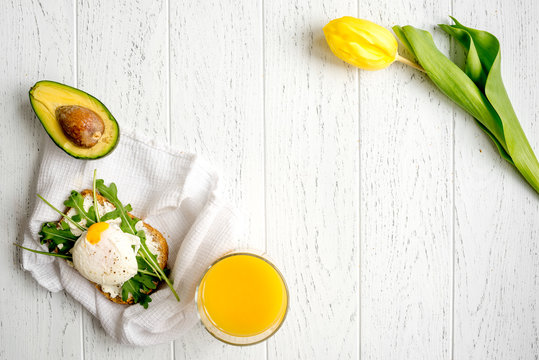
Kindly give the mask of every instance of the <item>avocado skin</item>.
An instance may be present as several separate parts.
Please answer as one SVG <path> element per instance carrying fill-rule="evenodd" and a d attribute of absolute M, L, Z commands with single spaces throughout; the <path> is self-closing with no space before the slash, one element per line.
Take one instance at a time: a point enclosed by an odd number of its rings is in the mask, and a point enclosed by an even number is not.
<path fill-rule="evenodd" d="M 39 119 L 47 134 L 55 144 L 67 154 L 77 159 L 86 160 L 94 160 L 102 158 L 112 153 L 119 143 L 120 137 L 120 130 L 117 121 L 105 105 L 98 99 L 82 90 L 73 87 L 62 83 L 50 80 L 40 80 L 31 87 L 29 91 L 29 97 L 32 108 L 38 119 Z M 83 93 L 84 94 L 96 102 L 107 115 L 107 118 L 103 121 L 109 121 L 113 124 L 116 134 L 113 145 L 111 147 L 107 148 L 105 152 L 96 154 L 93 156 L 82 155 L 74 151 L 70 151 L 64 148 L 54 136 L 50 133 L 45 124 L 45 120 L 40 115 L 38 110 L 35 105 L 34 101 L 37 101 L 33 95 L 34 90 L 40 85 L 45 86 L 50 85 L 55 86 L 59 86 L 71 91 Z M 73 104 L 65 104 L 69 106 Z"/>

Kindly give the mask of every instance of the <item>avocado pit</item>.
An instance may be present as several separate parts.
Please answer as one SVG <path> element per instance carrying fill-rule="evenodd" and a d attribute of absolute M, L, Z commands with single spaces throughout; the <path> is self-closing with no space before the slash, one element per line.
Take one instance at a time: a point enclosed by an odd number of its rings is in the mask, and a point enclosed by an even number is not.
<path fill-rule="evenodd" d="M 119 142 L 120 130 L 117 121 L 103 103 L 93 96 L 79 89 L 63 84 L 47 80 L 37 81 L 28 93 L 32 107 L 47 134 L 58 147 L 72 157 L 79 159 L 97 159 L 106 156 L 112 152 Z"/>
<path fill-rule="evenodd" d="M 99 115 L 92 110 L 78 105 L 67 105 L 56 108 L 55 115 L 65 135 L 75 144 L 80 147 L 87 148 L 94 147 L 101 138 L 104 132 L 105 126 L 104 122 Z"/>

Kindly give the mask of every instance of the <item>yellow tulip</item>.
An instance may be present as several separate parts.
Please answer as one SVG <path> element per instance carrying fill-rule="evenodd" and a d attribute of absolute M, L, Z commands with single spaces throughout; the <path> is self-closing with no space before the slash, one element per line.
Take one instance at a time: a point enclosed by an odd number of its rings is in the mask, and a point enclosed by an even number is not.
<path fill-rule="evenodd" d="M 353 65 L 366 70 L 378 70 L 386 68 L 396 60 L 423 70 L 416 65 L 398 55 L 398 44 L 396 39 L 389 30 L 368 20 L 359 19 L 352 17 L 346 16 L 341 18 L 330 21 L 323 29 L 328 44 L 332 52 L 339 58 Z"/>

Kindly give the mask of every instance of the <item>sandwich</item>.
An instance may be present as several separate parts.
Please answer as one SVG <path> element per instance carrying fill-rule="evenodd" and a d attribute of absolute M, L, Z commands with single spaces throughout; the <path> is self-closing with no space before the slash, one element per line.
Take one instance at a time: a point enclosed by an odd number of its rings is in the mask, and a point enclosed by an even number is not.
<path fill-rule="evenodd" d="M 59 257 L 64 259 L 89 281 L 108 299 L 116 303 L 129 305 L 137 303 L 146 308 L 151 300 L 150 294 L 163 282 L 169 287 L 178 301 L 180 301 L 171 281 L 167 275 L 168 245 L 163 235 L 156 229 L 131 214 L 132 209 L 130 205 L 123 206 L 118 198 L 116 185 L 112 183 L 107 187 L 102 179 L 96 179 L 94 171 L 93 189 L 87 189 L 80 192 L 73 190 L 64 204 L 66 208 L 63 213 L 39 195 L 37 196 L 62 216 L 58 221 L 44 223 L 39 233 L 41 244 L 47 245 L 48 252 L 21 247 L 26 250 L 41 254 Z"/>

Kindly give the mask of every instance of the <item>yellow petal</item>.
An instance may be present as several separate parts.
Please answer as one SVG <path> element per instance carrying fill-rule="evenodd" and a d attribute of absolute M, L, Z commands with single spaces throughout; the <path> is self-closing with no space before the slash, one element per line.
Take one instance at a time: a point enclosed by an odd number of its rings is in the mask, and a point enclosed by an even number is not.
<path fill-rule="evenodd" d="M 326 39 L 331 50 L 337 57 L 357 67 L 368 70 L 379 70 L 385 68 L 395 61 L 397 54 L 398 44 L 395 38 L 389 30 L 370 21 L 347 16 L 333 20 L 326 25 L 323 29 Z"/>

